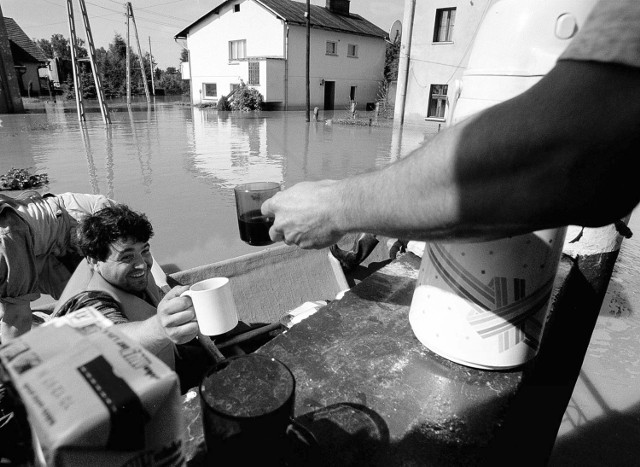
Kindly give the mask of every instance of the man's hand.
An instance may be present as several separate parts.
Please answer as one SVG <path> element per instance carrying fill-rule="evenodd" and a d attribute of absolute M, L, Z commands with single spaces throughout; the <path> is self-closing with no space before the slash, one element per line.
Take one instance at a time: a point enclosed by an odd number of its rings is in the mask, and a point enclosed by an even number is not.
<path fill-rule="evenodd" d="M 288 245 L 294 244 L 306 249 L 319 249 L 335 244 L 346 233 L 339 228 L 339 218 L 342 202 L 336 181 L 325 180 L 318 182 L 304 182 L 297 184 L 291 188 L 278 193 L 263 204 L 261 210 L 264 215 L 275 216 L 275 221 L 270 230 L 270 236 L 273 241 L 283 241 Z"/>
<path fill-rule="evenodd" d="M 194 309 L 190 297 L 183 297 L 179 296 L 184 292 L 189 289 L 189 286 L 176 286 L 168 292 L 158 305 L 157 312 L 157 316 L 160 324 L 169 339 L 176 344 L 182 344 L 190 341 L 195 338 L 198 332 L 198 324 L 196 318 Z"/>

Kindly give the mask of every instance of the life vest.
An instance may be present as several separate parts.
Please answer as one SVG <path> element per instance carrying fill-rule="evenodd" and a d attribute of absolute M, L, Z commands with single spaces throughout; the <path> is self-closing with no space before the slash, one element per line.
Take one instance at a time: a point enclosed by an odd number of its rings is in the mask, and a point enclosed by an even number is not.
<path fill-rule="evenodd" d="M 161 299 L 160 290 L 156 285 L 151 274 L 149 276 L 146 292 L 149 302 L 114 286 L 108 282 L 98 274 L 94 274 L 87 261 L 83 260 L 74 272 L 54 310 L 54 315 L 67 300 L 79 293 L 89 290 L 101 291 L 110 295 L 120 306 L 123 315 L 131 322 L 143 321 L 157 314 L 157 306 Z M 171 368 L 175 370 L 175 345 L 168 339 L 167 344 L 155 354 Z"/>

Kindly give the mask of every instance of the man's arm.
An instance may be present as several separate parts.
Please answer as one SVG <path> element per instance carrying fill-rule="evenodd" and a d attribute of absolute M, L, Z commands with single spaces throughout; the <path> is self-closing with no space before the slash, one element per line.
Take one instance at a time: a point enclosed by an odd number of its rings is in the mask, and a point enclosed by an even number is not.
<path fill-rule="evenodd" d="M 179 295 L 188 289 L 188 286 L 179 286 L 171 289 L 159 303 L 157 314 L 143 321 L 118 324 L 116 326 L 129 337 L 141 343 L 142 346 L 153 353 L 157 353 L 165 347 L 169 341 L 179 345 L 190 341 L 197 336 L 198 326 L 190 298 Z"/>
<path fill-rule="evenodd" d="M 440 133 L 428 143 L 401 160 L 381 170 L 337 181 L 305 182 L 279 193 L 263 205 L 262 212 L 276 215 L 270 234 L 272 239 L 307 248 L 321 248 L 331 245 L 348 232 L 368 232 L 390 236 L 426 240 L 465 241 L 503 237 L 540 229 L 571 224 L 593 226 L 605 225 L 629 213 L 638 202 L 640 193 L 634 186 L 634 164 L 640 141 L 640 70 L 630 67 L 591 62 L 561 61 L 548 75 L 522 95 L 493 107 Z"/>

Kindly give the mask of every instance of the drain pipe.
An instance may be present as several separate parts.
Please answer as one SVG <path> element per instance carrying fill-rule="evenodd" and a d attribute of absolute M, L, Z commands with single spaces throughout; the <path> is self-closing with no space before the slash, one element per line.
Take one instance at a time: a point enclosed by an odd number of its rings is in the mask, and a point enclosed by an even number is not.
<path fill-rule="evenodd" d="M 415 12 L 416 0 L 405 0 L 401 42 L 399 57 L 398 80 L 398 87 L 396 93 L 396 103 L 394 113 L 394 121 L 398 122 L 401 126 L 404 122 L 406 95 L 408 79 L 413 24 Z"/>
<path fill-rule="evenodd" d="M 289 64 L 288 60 L 289 56 L 289 35 L 290 29 L 288 24 L 285 20 L 284 24 L 285 26 L 284 56 L 285 62 L 284 67 L 285 65 L 284 88 L 284 109 L 285 111 L 289 110 L 288 106 L 289 84 Z"/>

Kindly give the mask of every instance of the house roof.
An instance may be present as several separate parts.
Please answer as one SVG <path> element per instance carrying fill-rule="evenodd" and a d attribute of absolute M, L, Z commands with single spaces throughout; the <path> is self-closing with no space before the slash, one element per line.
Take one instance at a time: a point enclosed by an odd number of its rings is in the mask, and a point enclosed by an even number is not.
<path fill-rule="evenodd" d="M 8 17 L 4 17 L 4 21 L 8 37 L 12 47 L 12 52 L 15 56 L 14 48 L 17 48 L 23 60 L 31 58 L 29 61 L 38 62 L 46 62 L 47 58 L 43 52 L 38 48 L 34 42 L 30 39 L 13 19 Z"/>
<path fill-rule="evenodd" d="M 387 38 L 387 33 L 376 25 L 356 14 L 343 15 L 334 13 L 324 7 L 316 5 L 310 5 L 311 27 L 338 31 L 360 35 Z M 254 0 L 269 10 L 279 18 L 291 24 L 306 25 L 306 4 L 289 0 Z M 177 38 L 186 38 L 190 29 L 211 16 L 218 13 L 223 6 L 234 0 L 227 0 L 222 2 L 212 10 L 185 28 L 173 37 Z"/>

